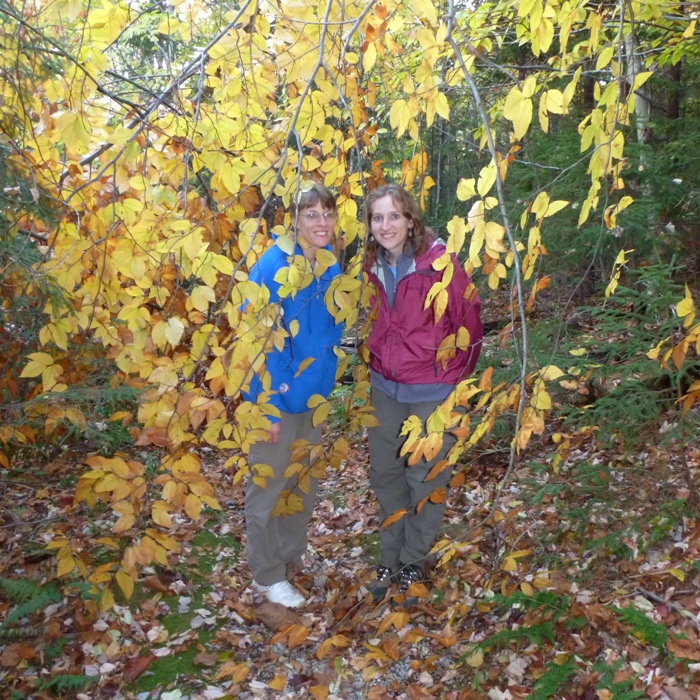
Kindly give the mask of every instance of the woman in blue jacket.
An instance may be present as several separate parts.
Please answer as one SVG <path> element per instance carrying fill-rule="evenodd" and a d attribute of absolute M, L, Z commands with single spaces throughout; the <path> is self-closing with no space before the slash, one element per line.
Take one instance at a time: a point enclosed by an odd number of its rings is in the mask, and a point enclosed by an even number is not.
<path fill-rule="evenodd" d="M 248 563 L 253 575 L 253 590 L 272 602 L 295 608 L 307 602 L 286 578 L 288 567 L 299 566 L 307 546 L 307 529 L 313 510 L 318 482 L 308 450 L 300 459 L 295 453 L 293 463 L 305 462 L 301 470 L 290 476 L 284 476 L 290 464 L 290 447 L 296 440 L 307 440 L 310 445 L 319 444 L 322 426 L 313 427 L 313 411 L 306 406 L 309 399 L 314 393 L 327 397 L 334 386 L 337 360 L 334 350 L 340 343 L 342 329 L 326 306 L 326 294 L 332 294 L 331 281 L 341 273 L 337 262 L 325 269 L 317 263 L 317 251 L 331 249 L 337 215 L 335 196 L 324 185 L 314 184 L 299 196 L 296 205 L 296 256 L 303 256 L 314 273 L 290 293 L 275 277 L 279 271 L 290 266 L 294 260 L 275 243 L 267 250 L 250 272 L 249 280 L 268 288 L 271 303 L 279 305 L 278 325 L 288 332 L 283 348 L 275 347 L 266 353 L 266 369 L 270 379 L 268 403 L 279 409 L 280 417 L 270 416 L 271 425 L 268 442 L 257 442 L 251 447 L 248 461 L 251 469 L 246 495 L 245 507 Z M 264 478 L 264 489 L 253 478 L 256 465 L 269 465 L 275 474 Z M 251 383 L 248 399 L 255 403 L 263 388 L 257 375 Z M 314 360 L 300 369 L 301 364 L 310 358 Z"/>

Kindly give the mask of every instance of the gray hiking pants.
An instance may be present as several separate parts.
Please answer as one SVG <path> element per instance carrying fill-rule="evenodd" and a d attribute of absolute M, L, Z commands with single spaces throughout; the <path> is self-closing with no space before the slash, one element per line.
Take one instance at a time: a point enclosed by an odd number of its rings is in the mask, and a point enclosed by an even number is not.
<path fill-rule="evenodd" d="M 449 467 L 429 481 L 425 480 L 432 467 L 445 456 L 455 442 L 454 436 L 448 432 L 444 434 L 442 447 L 434 459 L 429 462 L 422 458 L 414 465 L 408 467 L 407 456 L 398 456 L 406 437 L 399 435 L 404 421 L 413 414 L 425 421 L 438 405 L 435 401 L 405 404 L 396 402 L 380 390 L 373 388 L 371 402 L 380 425 L 368 429 L 370 461 L 370 484 L 379 502 L 379 517 L 381 522 L 398 510 L 406 509 L 407 513 L 397 521 L 380 529 L 380 545 L 379 564 L 395 570 L 401 565 L 423 562 L 431 548 L 439 531 L 446 502 L 438 503 L 426 502 L 418 513 L 415 509 L 419 502 L 438 488 L 447 486 L 453 470 Z"/>
<path fill-rule="evenodd" d="M 269 585 L 285 580 L 286 564 L 300 561 L 307 547 L 307 528 L 312 515 L 318 484 L 318 478 L 310 477 L 308 493 L 304 493 L 299 487 L 299 473 L 289 477 L 283 476 L 290 463 L 290 445 L 297 440 L 306 438 L 312 445 L 320 442 L 321 426 L 313 428 L 312 421 L 313 410 L 300 414 L 282 413 L 280 442 L 276 444 L 260 442 L 251 446 L 248 463 L 251 467 L 245 501 L 245 510 L 248 564 L 255 581 L 262 585 Z M 301 499 L 302 510 L 293 514 L 271 516 L 283 491 L 290 491 Z M 274 470 L 274 477 L 266 477 L 266 488 L 254 483 L 253 476 L 257 473 L 253 467 L 258 464 L 267 464 Z M 308 465 L 308 457 L 300 463 Z"/>

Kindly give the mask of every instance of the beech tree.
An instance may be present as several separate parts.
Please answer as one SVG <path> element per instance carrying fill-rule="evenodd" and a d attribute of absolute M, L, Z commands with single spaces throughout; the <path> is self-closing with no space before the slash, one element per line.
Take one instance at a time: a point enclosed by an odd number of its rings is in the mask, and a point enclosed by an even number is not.
<path fill-rule="evenodd" d="M 364 194 L 391 173 L 426 206 L 437 183 L 425 144 L 440 123 L 452 121 L 456 105 L 474 115 L 467 138 L 481 161 L 479 173 L 440 184 L 440 198 L 457 201 L 464 211 L 448 221 L 448 248 L 487 289 L 512 288 L 511 320 L 500 341 L 511 344 L 517 370 L 510 382 L 492 385 L 493 368 L 482 366 L 480 376 L 462 382 L 426 423 L 407 422 L 405 450 L 412 462 L 436 454 L 448 429 L 460 438 L 442 468 L 450 468 L 493 427 L 499 414 L 515 414 L 510 466 L 532 437 L 543 433 L 552 401 L 547 385 L 566 373 L 555 365 L 534 366 L 528 360 L 527 309 L 550 280 L 539 272 L 548 232 L 562 210 L 576 208 L 578 226 L 596 218 L 609 231 L 635 199 L 626 187 L 626 139 L 645 140 L 649 116 L 645 86 L 658 65 L 675 65 L 695 43 L 695 21 L 678 2 L 601 4 L 552 0 L 502 1 L 477 5 L 425 0 L 320 2 L 250 0 L 213 7 L 198 0 L 149 5 L 113 1 L 41 0 L 22 4 L 3 1 L 0 5 L 2 158 L 5 325 L 26 298 L 42 308 L 43 322 L 34 339 L 17 346 L 23 365 L 20 378 L 8 373 L 0 380 L 11 395 L 24 398 L 22 420 L 0 428 L 6 467 L 14 445 L 38 439 L 28 423 L 42 420 L 47 436 L 67 422 L 83 428 L 87 417 L 70 399 L 70 387 L 89 378 L 88 358 L 103 357 L 114 369 L 108 384 L 140 390 L 138 412 L 116 411 L 110 419 L 128 425 L 137 445 L 160 447 L 163 456 L 155 474 L 125 455 L 89 456 L 76 489 L 76 502 L 104 502 L 114 514 L 113 562 L 89 569 L 66 536 L 55 535 L 59 576 L 77 570 L 99 590 L 102 609 L 112 607 L 114 584 L 129 598 L 141 567 L 166 560 L 179 545 L 168 533 L 174 515 L 199 520 L 203 508 L 221 508 L 200 462 L 201 446 L 231 451 L 228 464 L 240 480 L 249 470 L 245 456 L 252 441 L 263 435 L 275 410 L 264 393 L 255 405 L 240 397 L 255 373 L 269 386 L 263 353 L 287 337 L 266 289 L 247 281 L 248 271 L 275 236 L 290 256 L 279 293 L 293 295 L 335 260 L 329 253 L 315 269 L 294 253 L 295 223 L 288 210 L 293 195 L 309 179 L 319 180 L 338 192 L 338 233 L 342 235 L 343 270 L 325 301 L 339 324 L 358 326 L 370 292 L 360 270 L 366 233 L 360 217 Z M 581 158 L 587 163 L 588 185 L 577 200 L 556 200 L 548 183 L 514 208 L 507 201 L 509 168 L 530 133 L 547 131 L 576 104 L 586 111 L 578 126 Z M 660 343 L 656 353 L 680 363 L 700 335 L 689 291 L 678 311 L 686 319 L 684 338 Z M 348 403 L 350 430 L 372 423 L 366 365 L 359 364 Z M 348 444 L 342 436 L 327 448 L 309 445 L 318 471 L 340 467 Z M 444 275 L 428 297 L 437 319 L 444 311 L 452 264 L 446 256 L 435 263 Z M 390 140 L 403 155 L 400 164 L 384 164 L 376 154 Z M 469 342 L 458 332 L 440 347 L 438 360 Z M 631 251 L 622 249 L 612 272 L 608 293 L 612 293 Z M 330 404 L 319 395 L 310 401 L 316 423 L 326 418 Z M 501 63 L 504 46 L 518 51 L 518 66 Z M 700 393 L 696 384 L 684 399 L 687 410 Z M 338 374 L 346 373 L 351 357 L 342 355 Z M 640 25 L 657 27 L 657 34 L 637 31 Z M 249 477 L 265 481 L 264 468 Z M 466 416 L 452 409 L 469 405 Z"/>

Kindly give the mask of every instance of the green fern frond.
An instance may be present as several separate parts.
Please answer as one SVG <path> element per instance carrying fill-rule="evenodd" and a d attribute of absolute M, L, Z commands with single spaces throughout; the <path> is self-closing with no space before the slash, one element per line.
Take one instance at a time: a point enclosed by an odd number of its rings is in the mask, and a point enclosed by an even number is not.
<path fill-rule="evenodd" d="M 563 664 L 559 665 L 552 663 L 548 666 L 546 672 L 537 682 L 533 688 L 532 693 L 524 700 L 544 700 L 555 696 L 565 683 L 567 683 L 579 670 L 577 665 L 573 661 L 568 661 Z"/>
<path fill-rule="evenodd" d="M 526 595 L 521 591 L 515 591 L 509 596 L 504 596 L 500 594 L 494 596 L 493 600 L 497 605 L 510 608 L 517 607 L 522 610 L 535 611 L 540 611 L 544 614 L 550 614 L 551 619 L 556 622 L 569 611 L 570 603 L 570 598 L 566 596 L 561 596 L 551 591 L 536 591 L 530 596 Z"/>
<path fill-rule="evenodd" d="M 536 625 L 524 625 L 518 628 L 512 629 L 505 629 L 490 636 L 476 644 L 475 647 L 484 651 L 492 649 L 502 649 L 508 647 L 511 643 L 515 643 L 517 649 L 524 643 L 532 644 L 542 647 L 546 641 L 553 643 L 555 639 L 555 630 L 552 621 L 544 621 Z"/>
<path fill-rule="evenodd" d="M 59 692 L 68 691 L 76 691 L 91 683 L 96 682 L 97 677 L 82 675 L 57 675 L 41 685 L 41 691 L 53 689 Z"/>
<path fill-rule="evenodd" d="M 48 606 L 61 600 L 61 596 L 53 585 L 39 586 L 32 582 L 22 581 L 12 581 L 8 579 L 0 579 L 0 585 L 11 599 L 22 601 L 10 611 L 0 627 L 1 629 Z M 22 584 L 25 590 L 20 590 L 17 584 Z"/>
<path fill-rule="evenodd" d="M 600 680 L 596 686 L 596 690 L 609 690 L 615 700 L 637 700 L 645 696 L 645 693 L 633 689 L 634 677 L 627 678 L 619 681 L 615 681 L 614 677 L 623 665 L 623 660 L 621 659 L 611 664 L 601 662 L 594 664 L 593 669 L 600 674 Z"/>
<path fill-rule="evenodd" d="M 668 638 L 668 630 L 663 624 L 655 622 L 648 617 L 645 613 L 631 604 L 630 606 L 622 608 L 611 608 L 624 623 L 632 627 L 631 632 L 634 636 L 644 643 L 646 643 L 658 649 L 664 649 Z"/>
<path fill-rule="evenodd" d="M 11 601 L 15 603 L 21 603 L 35 595 L 40 590 L 40 586 L 31 580 L 21 579 L 17 580 L 4 578 L 0 578 L 0 589 L 7 597 Z"/>

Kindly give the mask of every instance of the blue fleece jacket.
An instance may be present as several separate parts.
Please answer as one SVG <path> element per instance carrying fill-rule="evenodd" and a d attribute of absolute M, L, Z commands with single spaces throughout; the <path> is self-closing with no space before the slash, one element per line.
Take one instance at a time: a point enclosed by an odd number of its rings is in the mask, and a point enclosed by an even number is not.
<path fill-rule="evenodd" d="M 295 318 L 299 324 L 296 336 L 286 338 L 283 351 L 273 349 L 267 353 L 266 366 L 271 378 L 271 390 L 275 392 L 268 401 L 282 412 L 297 414 L 310 410 L 307 406 L 308 399 L 315 393 L 327 397 L 333 389 L 337 364 L 334 348 L 340 345 L 343 325 L 337 323 L 326 307 L 325 296 L 331 282 L 341 271 L 337 262 L 304 288 L 297 291 L 294 297 L 288 296 L 280 300 L 279 294 L 280 284 L 273 280 L 277 271 L 289 265 L 287 254 L 274 244 L 263 255 L 250 271 L 249 280 L 259 285 L 264 285 L 269 289 L 271 305 L 280 301 L 283 313 L 280 321 L 287 330 Z M 259 378 L 254 375 L 246 399 L 255 403 L 262 388 Z M 310 357 L 316 358 L 297 378 L 296 373 L 302 361 Z M 302 255 L 302 250 L 298 245 L 295 254 Z M 278 422 L 278 418 L 270 416 L 271 422 Z"/>

